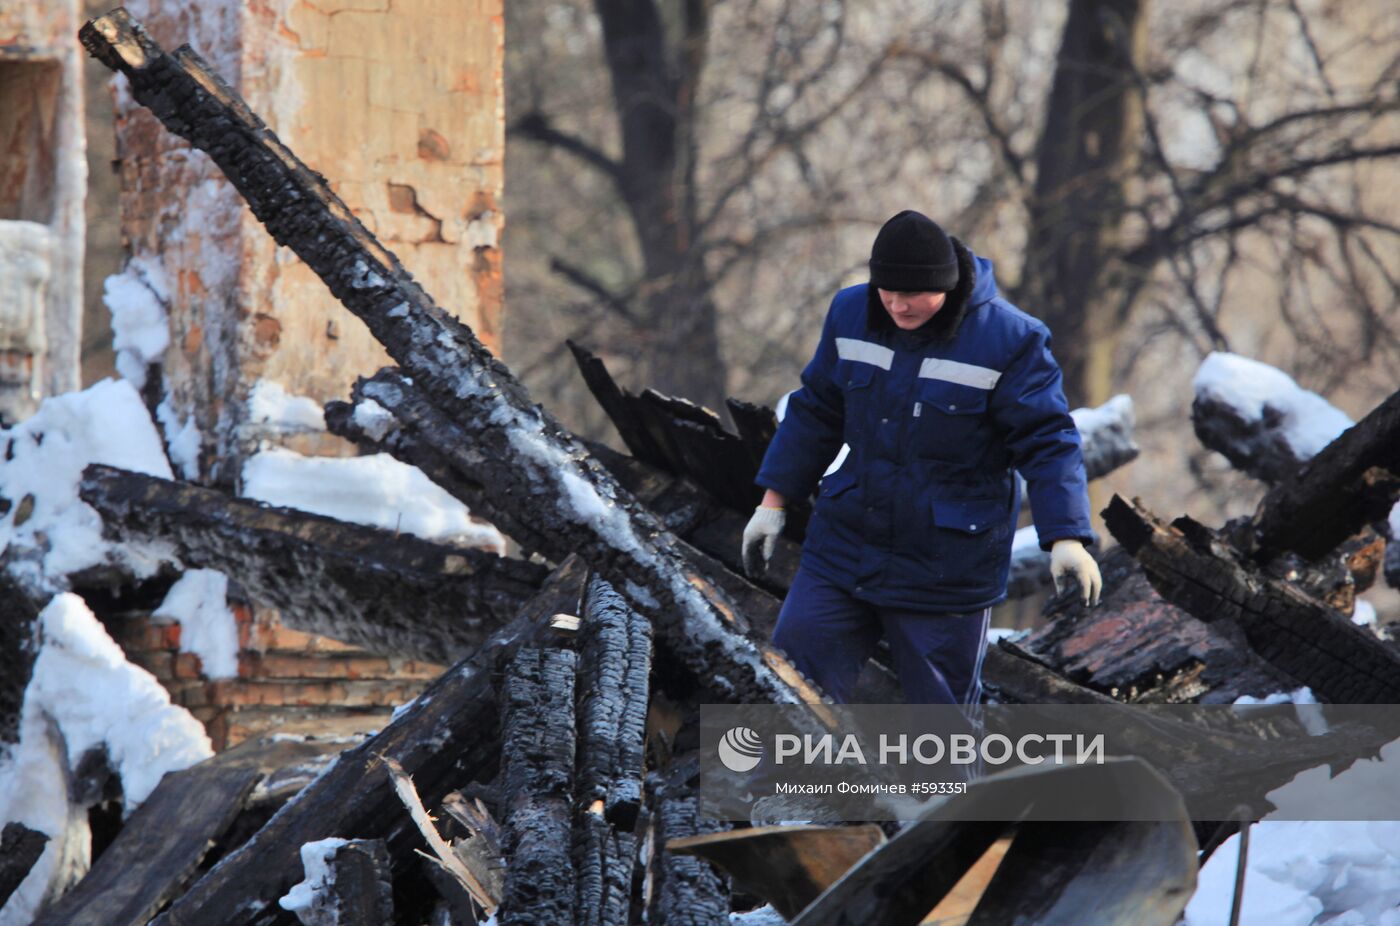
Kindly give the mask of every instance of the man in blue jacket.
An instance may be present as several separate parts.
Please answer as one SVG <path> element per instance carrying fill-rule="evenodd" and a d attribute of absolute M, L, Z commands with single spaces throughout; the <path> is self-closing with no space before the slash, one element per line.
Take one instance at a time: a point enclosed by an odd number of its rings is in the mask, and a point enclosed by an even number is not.
<path fill-rule="evenodd" d="M 843 289 L 834 298 L 817 347 L 764 459 L 756 481 L 767 490 L 743 535 L 745 569 L 756 576 L 765 568 L 783 524 L 785 500 L 807 498 L 821 483 L 796 576 L 782 609 L 772 641 L 835 701 L 847 703 L 860 671 L 883 635 L 888 638 L 906 702 L 975 704 L 980 698 L 980 671 L 991 607 L 1005 598 L 1019 493 L 1013 469 L 1023 475 L 1041 547 L 1049 551 L 1057 590 L 1073 574 L 1086 604 L 1098 602 L 1100 572 L 1084 545 L 1093 543 L 1080 438 L 1067 406 L 1048 328 L 998 295 L 991 262 L 976 256 L 920 212 L 904 211 L 884 223 L 871 250 L 870 282 Z M 839 469 L 821 478 L 843 443 L 851 449 Z"/>

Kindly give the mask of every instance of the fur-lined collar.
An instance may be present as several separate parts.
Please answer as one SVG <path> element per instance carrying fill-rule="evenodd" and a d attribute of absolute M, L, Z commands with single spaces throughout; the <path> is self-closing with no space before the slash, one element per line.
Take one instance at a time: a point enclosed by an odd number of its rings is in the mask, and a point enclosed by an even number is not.
<path fill-rule="evenodd" d="M 971 251 L 956 237 L 951 238 L 959 266 L 959 280 L 957 286 L 950 292 L 941 310 L 922 326 L 909 332 L 902 332 L 892 321 L 881 303 L 875 287 L 869 285 L 867 300 L 867 325 L 872 331 L 911 335 L 921 340 L 948 341 L 955 336 L 970 307 L 969 303 L 976 283 L 977 267 Z"/>

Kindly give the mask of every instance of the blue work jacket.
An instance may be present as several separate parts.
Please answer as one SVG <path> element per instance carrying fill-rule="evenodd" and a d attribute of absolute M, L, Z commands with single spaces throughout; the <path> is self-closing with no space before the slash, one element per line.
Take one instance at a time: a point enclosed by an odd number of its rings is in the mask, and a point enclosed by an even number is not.
<path fill-rule="evenodd" d="M 934 611 L 967 611 L 1005 600 L 1012 541 L 1020 500 L 1013 469 L 1023 474 L 1041 547 L 1067 537 L 1093 543 L 1080 438 L 1063 394 L 1061 370 L 1050 352 L 1050 329 L 998 295 L 991 263 L 962 249 L 974 278 L 955 310 L 961 317 L 945 340 L 877 324 L 866 283 L 841 290 L 832 301 L 816 351 L 765 455 L 756 483 L 792 499 L 805 498 L 821 483 L 802 553 L 802 566 L 873 604 Z M 841 469 L 821 478 L 844 441 L 851 449 Z"/>

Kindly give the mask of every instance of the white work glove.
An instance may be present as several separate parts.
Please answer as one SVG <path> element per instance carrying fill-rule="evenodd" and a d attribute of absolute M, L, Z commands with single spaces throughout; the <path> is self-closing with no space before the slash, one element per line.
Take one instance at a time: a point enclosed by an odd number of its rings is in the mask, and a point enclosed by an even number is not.
<path fill-rule="evenodd" d="M 743 533 L 742 546 L 742 559 L 745 571 L 751 578 L 760 578 L 766 571 L 785 521 L 785 511 L 781 508 L 773 508 L 760 505 L 756 508 Z"/>
<path fill-rule="evenodd" d="M 1102 580 L 1097 563 L 1085 549 L 1081 541 L 1073 539 L 1063 539 L 1053 542 L 1051 553 L 1051 573 L 1057 595 L 1063 590 L 1067 573 L 1078 581 L 1083 603 L 1087 606 L 1099 604 Z"/>

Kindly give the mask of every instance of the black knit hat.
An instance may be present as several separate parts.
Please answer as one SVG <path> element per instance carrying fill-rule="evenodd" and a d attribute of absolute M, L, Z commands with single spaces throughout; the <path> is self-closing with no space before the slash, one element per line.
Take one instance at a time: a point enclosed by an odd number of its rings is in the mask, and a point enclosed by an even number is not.
<path fill-rule="evenodd" d="M 921 213 L 906 209 L 890 218 L 882 227 L 876 237 L 869 262 L 871 286 L 897 292 L 948 292 L 956 287 L 959 277 L 957 258 L 951 241 L 939 225 Z"/>

